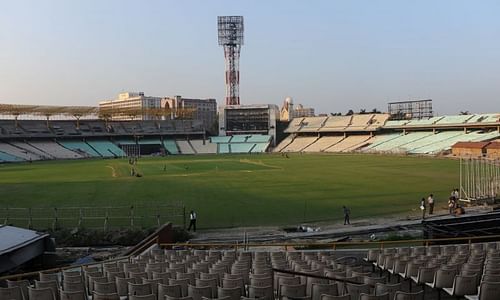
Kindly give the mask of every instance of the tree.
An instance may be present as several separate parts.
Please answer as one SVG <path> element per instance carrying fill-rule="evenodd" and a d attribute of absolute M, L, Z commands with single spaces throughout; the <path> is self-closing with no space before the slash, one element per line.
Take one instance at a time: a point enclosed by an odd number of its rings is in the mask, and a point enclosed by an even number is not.
<path fill-rule="evenodd" d="M 353 113 L 355 112 L 351 109 L 345 114 L 348 116 L 355 114 Z"/>

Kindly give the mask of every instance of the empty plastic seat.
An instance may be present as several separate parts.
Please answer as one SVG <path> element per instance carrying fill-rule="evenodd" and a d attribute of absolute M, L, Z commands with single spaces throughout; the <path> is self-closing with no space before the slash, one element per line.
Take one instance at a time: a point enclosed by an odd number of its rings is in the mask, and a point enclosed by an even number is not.
<path fill-rule="evenodd" d="M 454 285 L 450 288 L 444 288 L 443 290 L 447 293 L 452 296 L 458 297 L 462 297 L 466 295 L 473 295 L 477 294 L 477 287 L 476 276 L 470 276 L 456 275 L 453 284 Z"/>
<path fill-rule="evenodd" d="M 28 287 L 28 291 L 29 299 L 44 300 L 56 300 L 56 297 L 54 292 L 52 288 L 46 287 L 48 288 L 36 288 Z"/>
<path fill-rule="evenodd" d="M 87 298 L 84 290 L 76 291 L 70 291 L 60 290 L 60 299 L 63 300 L 86 300 Z"/>
<path fill-rule="evenodd" d="M 412 293 L 405 292 L 401 291 L 399 291 L 395 293 L 394 300 L 424 300 L 424 295 L 423 291 Z"/>
<path fill-rule="evenodd" d="M 359 300 L 393 300 L 389 298 L 389 294 L 387 293 L 379 295 L 375 295 L 365 294 L 363 293 L 359 295 Z"/>
<path fill-rule="evenodd" d="M 24 300 L 24 298 L 20 287 L 19 286 L 16 286 L 12 287 L 8 287 L 6 288 L 0 287 L 0 299 L 13 300 Z"/>

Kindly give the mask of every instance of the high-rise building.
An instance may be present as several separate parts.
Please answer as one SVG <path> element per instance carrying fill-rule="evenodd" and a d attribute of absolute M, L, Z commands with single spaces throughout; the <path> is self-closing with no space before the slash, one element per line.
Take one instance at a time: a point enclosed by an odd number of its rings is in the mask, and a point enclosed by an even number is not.
<path fill-rule="evenodd" d="M 164 97 L 161 102 L 161 107 L 164 108 L 171 109 L 174 118 L 179 117 L 177 111 L 193 110 L 192 119 L 202 120 L 206 130 L 216 130 L 217 127 L 215 126 L 217 119 L 217 104 L 216 100 L 211 98 L 205 99 L 182 98 L 182 97 L 178 95 L 173 97 Z"/>
<path fill-rule="evenodd" d="M 117 111 L 135 111 L 143 109 L 152 108 L 161 108 L 161 97 L 145 96 L 143 92 L 125 92 L 119 94 L 117 99 L 103 101 L 99 102 L 99 108 L 102 110 L 108 110 L 112 112 Z M 126 114 L 113 114 L 112 119 L 115 120 L 130 120 L 132 117 Z M 154 118 L 146 114 L 140 114 L 134 117 L 135 119 L 144 120 L 150 120 Z"/>

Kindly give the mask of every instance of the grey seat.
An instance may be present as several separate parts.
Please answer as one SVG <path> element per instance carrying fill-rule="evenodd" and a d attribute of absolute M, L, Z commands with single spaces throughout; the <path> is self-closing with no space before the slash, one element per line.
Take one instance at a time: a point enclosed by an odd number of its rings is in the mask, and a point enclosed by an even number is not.
<path fill-rule="evenodd" d="M 28 291 L 29 299 L 44 300 L 56 300 L 56 297 L 54 292 L 52 288 L 48 287 L 44 288 L 36 288 L 28 287 Z"/>
<path fill-rule="evenodd" d="M 379 295 L 387 293 L 389 294 L 390 299 L 393 299 L 396 292 L 401 290 L 401 283 L 393 284 L 388 284 L 376 283 L 375 286 L 375 295 Z"/>
<path fill-rule="evenodd" d="M 221 298 L 227 298 L 231 300 L 239 300 L 241 296 L 245 296 L 242 293 L 240 288 L 238 287 L 228 288 L 224 288 L 218 287 L 218 297 Z"/>
<path fill-rule="evenodd" d="M 320 284 L 314 283 L 316 284 L 312 284 L 311 299 L 314 300 L 320 300 L 321 296 L 321 295 L 325 295 L 338 296 L 339 294 L 337 284 Z"/>
<path fill-rule="evenodd" d="M 424 300 L 424 295 L 423 291 L 416 292 L 414 293 L 410 293 L 399 291 L 395 293 L 394 300 Z"/>
<path fill-rule="evenodd" d="M 84 290 L 76 291 L 68 291 L 60 290 L 60 299 L 63 300 L 86 300 L 86 296 Z"/>
<path fill-rule="evenodd" d="M 0 299 L 17 300 L 24 300 L 21 289 L 19 286 L 15 286 L 13 287 L 8 287 L 6 288 L 0 287 Z"/>
<path fill-rule="evenodd" d="M 208 298 L 212 297 L 212 289 L 210 286 L 198 287 L 197 287 L 190 284 L 188 286 L 188 296 L 192 298 L 194 300 L 201 300 L 202 297 L 206 297 Z"/>
<path fill-rule="evenodd" d="M 373 295 L 361 293 L 358 299 L 361 300 L 390 300 L 389 295 L 388 293 L 383 294 L 379 295 Z"/>
<path fill-rule="evenodd" d="M 30 285 L 29 281 L 27 280 L 21 280 L 15 281 L 7 280 L 7 287 L 19 287 L 21 290 L 24 299 L 29 299 L 28 296 L 28 288 Z"/>
<path fill-rule="evenodd" d="M 495 300 L 499 299 L 500 295 L 500 282 L 482 282 L 480 285 L 478 294 L 476 295 L 465 295 L 465 298 L 471 300 Z"/>
<path fill-rule="evenodd" d="M 473 295 L 477 294 L 476 276 L 469 276 L 457 275 L 454 280 L 452 288 L 444 288 L 443 290 L 447 293 L 452 296 L 458 297 L 462 297 L 466 295 Z"/>

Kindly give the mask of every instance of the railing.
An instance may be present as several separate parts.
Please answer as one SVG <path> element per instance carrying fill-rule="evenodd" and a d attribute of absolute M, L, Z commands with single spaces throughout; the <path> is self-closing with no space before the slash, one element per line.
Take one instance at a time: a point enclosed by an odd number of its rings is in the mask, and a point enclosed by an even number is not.
<path fill-rule="evenodd" d="M 50 229 L 84 227 L 85 228 L 99 228 L 106 230 L 113 228 L 144 228 L 158 226 L 168 221 L 185 226 L 186 214 L 185 207 L 180 204 L 174 204 L 172 205 L 144 206 L 91 207 L 57 207 L 51 208 L 47 207 L 27 208 L 18 208 L 8 207 L 0 208 L 0 220 L 5 225 L 11 225 L 33 229 Z"/>
<path fill-rule="evenodd" d="M 231 243 L 163 243 L 159 245 L 163 247 L 209 248 L 240 249 L 248 249 L 252 247 L 258 248 L 261 247 L 277 247 L 282 248 L 286 251 L 293 248 L 304 248 L 327 249 L 335 250 L 340 248 L 343 249 L 359 249 L 359 246 L 365 246 L 365 249 L 377 247 L 381 249 L 393 245 L 417 245 L 428 246 L 434 244 L 461 242 L 471 244 L 475 241 L 486 240 L 500 240 L 500 235 L 490 235 L 486 236 L 464 237 L 447 238 L 425 239 L 398 240 L 382 241 L 348 241 L 340 242 L 318 243 L 303 242 L 289 243 L 250 243 L 252 242 L 242 243 L 237 242 Z"/>

